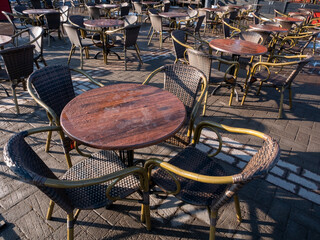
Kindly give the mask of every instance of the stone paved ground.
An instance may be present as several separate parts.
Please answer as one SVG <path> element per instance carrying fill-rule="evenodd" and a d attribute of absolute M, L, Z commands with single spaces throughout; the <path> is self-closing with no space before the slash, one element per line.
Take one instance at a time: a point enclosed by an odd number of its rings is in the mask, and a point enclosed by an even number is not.
<path fill-rule="evenodd" d="M 246 185 L 240 194 L 241 208 L 244 222 L 237 224 L 233 202 L 226 204 L 219 212 L 219 218 L 217 226 L 217 239 L 320 239 L 320 205 L 320 171 L 319 138 L 320 134 L 319 115 L 320 90 L 318 81 L 320 68 L 314 63 L 298 76 L 293 88 L 294 97 L 293 108 L 289 111 L 287 97 L 285 102 L 283 119 L 277 119 L 277 113 L 279 97 L 273 89 L 263 90 L 261 96 L 255 96 L 251 90 L 244 107 L 234 100 L 232 107 L 227 106 L 229 91 L 223 88 L 214 96 L 210 97 L 206 117 L 200 117 L 199 120 L 211 120 L 238 127 L 252 128 L 269 134 L 279 141 L 282 152 L 280 161 L 265 180 L 256 180 Z M 109 208 L 81 212 L 75 228 L 76 239 L 208 239 L 208 216 L 206 210 L 183 203 L 172 197 L 161 197 L 153 195 L 151 199 L 152 229 L 149 233 L 139 221 L 139 205 L 118 201 Z M 51 221 L 45 221 L 48 199 L 34 187 L 23 183 L 16 179 L 1 160 L 0 165 L 0 220 L 4 219 L 7 223 L 0 231 L 0 239 L 64 239 L 66 235 L 65 216 L 62 210 L 56 207 Z M 104 84 L 131 82 L 141 83 L 151 71 L 164 64 L 173 62 L 172 45 L 171 41 L 166 41 L 162 50 L 158 49 L 158 41 L 154 40 L 150 47 L 146 46 L 146 35 L 150 24 L 144 24 L 139 39 L 139 44 L 144 64 L 140 66 L 134 54 L 129 54 L 130 61 L 128 71 L 124 71 L 124 64 L 111 55 L 109 65 L 103 65 L 101 56 L 96 60 L 92 58 L 98 49 L 90 50 L 90 59 L 85 59 L 84 69 Z M 18 88 L 18 97 L 21 108 L 21 114 L 17 115 L 11 98 L 6 97 L 0 88 L 0 155 L 2 160 L 2 148 L 13 133 L 27 129 L 47 125 L 46 113 L 37 106 L 27 93 Z M 228 135 L 222 136 L 226 145 L 218 156 L 229 175 L 239 171 L 259 146 L 260 142 L 251 137 Z M 62 175 L 67 167 L 56 135 L 49 154 L 44 152 L 45 135 L 41 135 L 38 139 L 32 139 L 37 153 L 42 157 L 58 176 Z M 49 48 L 45 43 L 45 57 L 49 65 L 56 64 L 66 64 L 67 54 L 70 47 L 69 43 L 56 39 Z M 180 150 L 164 144 L 154 146 L 136 151 L 135 158 L 147 159 L 154 156 L 167 159 Z M 92 88 L 81 76 L 74 75 L 74 84 L 77 95 Z M 210 132 L 204 132 L 200 149 L 211 152 L 217 143 L 210 138 Z M 79 52 L 72 57 L 71 67 L 79 67 Z M 82 159 L 78 156 L 73 155 L 74 163 Z M 6 81 L 3 86 L 10 87 Z"/>

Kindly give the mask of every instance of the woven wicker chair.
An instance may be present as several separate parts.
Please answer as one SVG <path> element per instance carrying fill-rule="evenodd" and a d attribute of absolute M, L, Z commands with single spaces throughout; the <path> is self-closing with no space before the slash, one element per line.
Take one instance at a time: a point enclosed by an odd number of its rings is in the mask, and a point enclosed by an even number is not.
<path fill-rule="evenodd" d="M 60 28 L 60 13 L 58 12 L 54 12 L 52 13 L 48 13 L 44 14 L 45 21 L 45 25 L 43 27 L 47 35 L 48 39 L 48 46 L 50 46 L 50 40 L 51 36 L 50 33 L 56 31 L 58 32 L 58 36 L 60 40 L 61 38 L 61 34 L 63 38 L 63 34 Z M 42 14 L 38 17 L 41 18 Z"/>
<path fill-rule="evenodd" d="M 281 95 L 280 98 L 278 119 L 282 117 L 283 108 L 284 92 L 287 88 L 289 91 L 289 106 L 291 110 L 292 104 L 292 92 L 291 87 L 292 83 L 295 78 L 306 64 L 310 62 L 313 58 L 307 55 L 295 55 L 293 56 L 274 56 L 270 60 L 270 62 L 259 62 L 253 65 L 248 80 L 245 85 L 246 87 L 244 95 L 242 100 L 241 105 L 243 105 L 247 95 L 249 88 L 255 81 L 259 81 L 260 84 L 257 92 L 257 96 L 259 94 L 262 86 L 267 84 L 267 86 L 272 87 L 279 91 Z"/>
<path fill-rule="evenodd" d="M 139 53 L 140 51 L 137 42 L 138 37 L 141 26 L 140 24 L 136 25 L 127 25 L 126 27 L 114 30 L 109 31 L 105 32 L 113 39 L 112 45 L 116 48 L 122 48 L 124 52 L 125 70 L 127 70 L 127 50 L 132 47 L 133 47 L 137 54 L 140 64 L 142 65 L 143 63 Z M 123 30 L 123 34 L 122 36 L 116 35 L 111 35 L 118 32 Z"/>
<path fill-rule="evenodd" d="M 94 20 L 99 19 L 101 18 L 100 9 L 94 6 L 87 6 L 87 8 L 89 15 L 90 19 Z"/>
<path fill-rule="evenodd" d="M 193 25 L 184 27 L 178 27 L 182 30 L 190 33 L 194 36 L 196 36 L 201 39 L 200 30 L 203 22 L 205 18 L 205 15 L 200 15 L 202 16 L 199 16 L 193 19 L 194 21 Z"/>
<path fill-rule="evenodd" d="M 73 239 L 74 225 L 80 211 L 100 208 L 112 204 L 113 201 L 124 199 L 128 196 L 137 191 L 142 189 L 143 198 L 134 200 L 142 204 L 141 220 L 146 222 L 147 229 L 150 230 L 150 218 L 149 203 L 148 184 L 146 172 L 142 167 L 133 167 L 127 168 L 118 157 L 115 153 L 108 151 L 101 151 L 82 161 L 66 171 L 66 173 L 59 179 L 37 154 L 25 140 L 29 135 L 41 132 L 50 131 L 61 131 L 61 127 L 44 127 L 21 132 L 14 135 L 5 146 L 4 151 L 4 160 L 8 167 L 24 182 L 34 185 L 50 198 L 50 204 L 47 213 L 46 219 L 50 221 L 55 203 L 59 206 L 67 213 L 67 240 Z"/>
<path fill-rule="evenodd" d="M 149 46 L 153 38 L 154 34 L 159 34 L 159 38 L 160 48 L 161 50 L 163 42 L 167 38 L 163 38 L 163 34 L 164 32 L 168 32 L 170 34 L 172 30 L 171 28 L 162 22 L 162 17 L 157 14 L 158 13 L 152 13 L 150 10 L 149 13 L 149 17 L 152 25 L 149 31 L 149 33 L 152 28 L 152 32 L 148 42 L 148 44 Z"/>
<path fill-rule="evenodd" d="M 216 86 L 212 93 L 213 96 L 220 87 L 226 87 L 231 88 L 231 92 L 229 102 L 229 106 L 231 106 L 234 93 L 236 93 L 236 98 L 239 99 L 236 90 L 235 92 L 235 87 L 240 84 L 237 84 L 237 80 L 240 64 L 236 61 L 231 61 L 211 55 L 206 54 L 202 52 L 192 49 L 187 49 L 188 57 L 190 65 L 195 67 L 200 70 L 204 73 L 207 79 L 207 84 Z M 213 64 L 216 66 L 222 63 L 229 66 L 226 71 L 221 71 L 218 69 L 214 69 L 212 72 L 212 61 L 219 64 Z M 205 94 L 204 100 L 203 115 L 205 115 L 208 95 L 208 90 Z"/>
<path fill-rule="evenodd" d="M 71 43 L 71 48 L 68 59 L 68 66 L 70 63 L 72 55 L 75 51 L 76 47 L 80 49 L 80 68 L 83 69 L 83 51 L 85 51 L 85 56 L 87 60 L 89 57 L 89 47 L 94 45 L 94 43 L 88 39 L 81 39 L 80 34 L 80 29 L 77 27 L 71 24 L 66 24 L 66 22 L 63 26 Z"/>
<path fill-rule="evenodd" d="M 168 194 L 173 194 L 179 199 L 189 204 L 207 207 L 209 213 L 210 223 L 210 235 L 209 239 L 215 239 L 215 230 L 217 219 L 218 210 L 229 200 L 233 197 L 235 204 L 237 219 L 240 223 L 242 219 L 239 201 L 237 193 L 242 188 L 245 183 L 257 178 L 264 178 L 280 157 L 280 151 L 278 143 L 269 136 L 263 133 L 254 130 L 231 127 L 212 122 L 200 122 L 196 127 L 194 132 L 193 143 L 179 153 L 166 163 L 158 159 L 151 159 L 146 162 L 145 167 L 149 171 L 150 181 L 155 185 L 159 186 L 161 190 Z M 222 145 L 221 136 L 219 130 L 223 130 L 228 132 L 252 135 L 263 139 L 264 143 L 255 155 L 250 160 L 241 172 L 237 174 L 228 176 L 223 168 L 219 163 L 219 159 L 212 157 L 219 153 Z M 208 155 L 197 148 L 202 129 L 207 128 L 217 134 L 219 147 L 215 153 Z"/>
<path fill-rule="evenodd" d="M 177 96 L 180 100 L 185 106 L 186 110 L 186 120 L 184 125 L 176 135 L 171 138 L 167 140 L 167 142 L 178 146 L 184 146 L 189 145 L 190 141 L 194 123 L 197 116 L 198 111 L 202 101 L 207 90 L 207 81 L 205 75 L 200 71 L 194 67 L 183 64 L 177 63 L 179 64 L 167 65 L 163 66 L 157 69 L 151 73 L 143 83 L 143 84 L 147 84 L 159 73 L 163 72 L 164 74 L 163 88 L 168 91 Z"/>
<path fill-rule="evenodd" d="M 38 70 L 32 73 L 28 79 L 27 84 L 28 92 L 37 103 L 46 110 L 49 121 L 49 125 L 60 126 L 60 115 L 65 105 L 76 96 L 73 88 L 71 75 L 70 70 L 67 66 L 49 66 Z M 63 143 L 67 160 L 68 167 L 71 167 L 72 165 L 70 158 L 69 153 L 72 149 L 77 148 L 74 142 L 69 138 L 63 138 Z M 93 83 L 98 86 L 103 86 L 103 84 L 99 83 L 83 71 L 76 69 L 70 69 L 85 76 Z M 47 153 L 49 150 L 51 138 L 51 132 L 48 132 L 48 135 L 45 149 Z"/>
<path fill-rule="evenodd" d="M 11 83 L 11 87 L 15 105 L 16 107 L 17 114 L 20 114 L 16 93 L 16 88 L 20 82 L 22 82 L 24 91 L 26 89 L 26 85 L 25 80 L 33 71 L 33 52 L 35 47 L 32 45 L 27 45 L 25 46 L 15 47 L 0 51 L 0 55 L 2 56 L 5 66 L 5 71 L 6 69 L 7 76 Z"/>

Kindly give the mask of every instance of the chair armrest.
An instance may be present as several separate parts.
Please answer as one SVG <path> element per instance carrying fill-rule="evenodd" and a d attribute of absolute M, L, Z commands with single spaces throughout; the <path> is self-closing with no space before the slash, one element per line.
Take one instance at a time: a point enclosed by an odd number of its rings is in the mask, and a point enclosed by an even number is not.
<path fill-rule="evenodd" d="M 77 72 L 87 77 L 91 82 L 100 87 L 102 87 L 105 85 L 97 81 L 84 71 L 79 69 L 69 69 L 72 71 Z"/>

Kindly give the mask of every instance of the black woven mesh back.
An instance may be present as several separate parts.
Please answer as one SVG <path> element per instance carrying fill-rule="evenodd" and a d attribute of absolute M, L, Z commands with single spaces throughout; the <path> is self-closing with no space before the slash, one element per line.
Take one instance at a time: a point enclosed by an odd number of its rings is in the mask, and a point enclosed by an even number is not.
<path fill-rule="evenodd" d="M 230 12 L 229 13 L 229 19 L 233 21 L 235 21 L 238 15 L 238 11 L 232 11 Z"/>
<path fill-rule="evenodd" d="M 184 52 L 186 51 L 186 47 L 183 46 L 172 39 L 175 53 L 177 59 L 178 58 L 184 58 Z M 171 35 L 179 41 L 179 42 L 184 43 L 185 43 L 185 32 L 181 30 L 176 30 L 172 32 Z"/>
<path fill-rule="evenodd" d="M 208 81 L 210 78 L 211 68 L 211 64 L 212 60 L 211 60 L 210 56 L 202 52 L 196 50 L 190 49 L 188 49 L 187 52 L 190 65 L 195 67 L 204 73 Z"/>
<path fill-rule="evenodd" d="M 230 36 L 230 27 L 228 25 L 224 24 L 223 25 L 223 30 L 224 36 L 225 38 L 229 38 Z M 226 18 L 224 18 L 223 21 L 228 24 L 230 24 L 230 20 Z"/>
<path fill-rule="evenodd" d="M 195 32 L 199 32 L 205 17 L 205 15 L 201 15 L 203 16 L 199 16 L 197 20 L 197 22 L 195 28 Z"/>
<path fill-rule="evenodd" d="M 28 81 L 30 81 L 34 87 L 37 93 L 39 98 L 55 111 L 59 118 L 61 113 L 61 112 L 66 104 L 75 97 L 75 93 L 73 88 L 71 76 L 69 68 L 66 66 L 48 66 L 36 71 L 29 77 Z"/>
<path fill-rule="evenodd" d="M 23 11 L 27 9 L 27 7 L 23 5 L 16 5 L 14 8 L 15 11 L 21 14 L 23 14 Z"/>
<path fill-rule="evenodd" d="M 131 8 L 131 6 L 121 6 L 120 11 L 120 16 L 122 17 L 130 14 L 129 13 L 129 12 Z"/>
<path fill-rule="evenodd" d="M 69 20 L 71 24 L 72 23 L 74 25 L 76 25 L 80 27 L 85 28 L 84 24 L 84 20 L 85 16 L 79 15 L 72 15 L 74 16 L 69 16 Z"/>
<path fill-rule="evenodd" d="M 125 40 L 124 44 L 126 48 L 127 47 L 134 46 L 136 44 L 140 29 L 141 25 L 130 25 L 125 28 Z"/>
<path fill-rule="evenodd" d="M 72 205 L 68 197 L 67 197 L 65 189 L 50 188 L 43 185 L 44 181 L 48 178 L 57 179 L 57 178 L 53 173 L 46 165 L 26 142 L 24 139 L 27 135 L 27 131 L 25 131 L 12 136 L 4 148 L 4 160 L 8 167 L 18 176 L 24 181 L 31 184 L 35 185 L 51 199 L 67 212 L 69 213 L 73 211 Z"/>
<path fill-rule="evenodd" d="M 164 83 L 164 88 L 178 97 L 183 104 L 185 105 L 187 114 L 187 119 L 191 113 L 194 106 L 197 95 L 200 88 L 201 79 L 202 73 L 194 67 L 183 64 L 174 64 L 172 65 L 166 65 L 164 69 L 165 74 Z"/>
<path fill-rule="evenodd" d="M 48 29 L 59 29 L 60 25 L 60 13 L 58 12 L 52 12 L 54 13 L 49 13 L 45 14 L 46 21 L 46 25 Z"/>
<path fill-rule="evenodd" d="M 10 80 L 19 80 L 23 78 L 27 78 L 33 71 L 33 52 L 34 46 L 32 45 L 27 45 L 25 46 L 11 48 L 1 51 L 0 52 L 4 61 L 6 69 L 8 75 Z"/>

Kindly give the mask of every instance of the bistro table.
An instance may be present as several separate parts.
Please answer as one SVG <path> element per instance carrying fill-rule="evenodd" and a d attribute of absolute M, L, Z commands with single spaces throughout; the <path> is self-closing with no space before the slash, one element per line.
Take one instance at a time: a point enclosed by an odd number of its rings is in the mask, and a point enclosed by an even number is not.
<path fill-rule="evenodd" d="M 53 9 L 26 9 L 28 10 L 23 10 L 23 12 L 24 14 L 37 15 L 45 14 L 50 13 L 54 13 L 58 12 L 57 10 Z"/>
<path fill-rule="evenodd" d="M 186 12 L 170 11 L 168 12 L 162 12 L 158 13 L 158 15 L 164 18 L 165 18 L 169 19 L 170 23 L 170 26 L 175 26 L 174 28 L 176 28 L 176 22 L 176 18 L 183 18 L 189 16 Z"/>
<path fill-rule="evenodd" d="M 161 142 L 173 136 L 182 126 L 186 117 L 186 111 L 182 102 L 174 95 L 162 89 L 146 85 L 128 83 L 130 84 L 117 84 L 91 90 L 81 94 L 69 102 L 64 108 L 60 116 L 61 125 L 63 129 L 69 137 L 78 142 L 91 147 L 107 150 L 128 150 L 128 165 L 133 165 L 133 150 L 153 145 Z"/>
<path fill-rule="evenodd" d="M 291 17 L 287 17 L 280 16 L 273 18 L 277 21 L 280 22 L 282 26 L 290 31 L 291 27 L 293 23 L 303 22 L 304 20 L 299 18 Z"/>
<path fill-rule="evenodd" d="M 0 35 L 0 48 L 1 50 L 5 47 L 3 46 L 11 42 L 12 41 L 12 37 L 5 35 Z"/>
<path fill-rule="evenodd" d="M 264 45 L 264 42 L 265 44 L 267 38 L 270 34 L 271 33 L 276 33 L 275 37 L 275 41 L 276 41 L 279 33 L 287 32 L 288 30 L 288 29 L 281 27 L 273 25 L 263 24 L 258 24 L 254 25 L 249 25 L 249 28 L 255 31 L 255 32 L 259 32 L 263 39 L 262 43 L 260 44 Z"/>
<path fill-rule="evenodd" d="M 121 26 L 125 23 L 121 20 L 113 19 L 98 19 L 94 20 L 88 20 L 84 21 L 84 24 L 86 27 L 99 28 L 101 29 L 102 43 L 102 47 L 104 59 L 105 64 L 107 64 L 107 56 L 110 51 L 110 50 L 108 46 L 108 36 L 105 32 L 107 29 L 111 27 Z"/>

